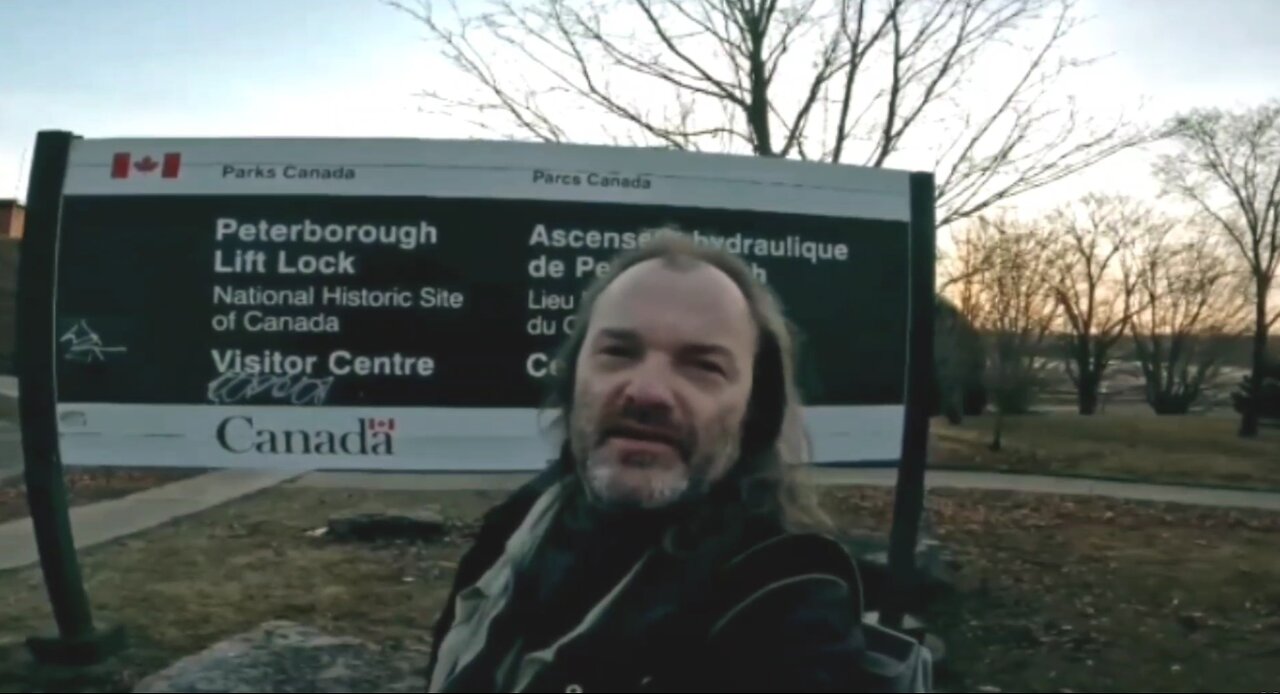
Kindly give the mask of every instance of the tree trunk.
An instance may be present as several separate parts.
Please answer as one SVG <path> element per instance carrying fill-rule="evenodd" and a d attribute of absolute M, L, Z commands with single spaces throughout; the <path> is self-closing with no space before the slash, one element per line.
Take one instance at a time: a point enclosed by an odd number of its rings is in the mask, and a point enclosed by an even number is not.
<path fill-rule="evenodd" d="M 1093 415 L 1098 411 L 1099 399 L 1100 377 L 1088 366 L 1084 366 L 1079 370 L 1078 393 L 1078 407 L 1080 415 Z"/>
<path fill-rule="evenodd" d="M 1083 415 L 1094 415 L 1098 411 L 1099 399 L 1098 385 L 1095 383 L 1089 388 L 1081 388 L 1078 395 L 1079 414 Z"/>
<path fill-rule="evenodd" d="M 1251 438 L 1257 437 L 1259 430 L 1259 413 L 1263 384 L 1265 375 L 1266 351 L 1268 339 L 1268 306 L 1267 295 L 1271 283 L 1259 281 L 1258 286 L 1258 293 L 1255 309 L 1255 325 L 1252 360 L 1252 373 L 1250 391 L 1247 396 L 1239 433 L 1240 437 Z"/>
<path fill-rule="evenodd" d="M 963 410 L 958 397 L 953 393 L 947 397 L 944 408 L 944 414 L 949 423 L 957 426 L 963 423 Z"/>
<path fill-rule="evenodd" d="M 998 452 L 1002 450 L 1002 432 L 1004 415 L 1002 411 L 997 408 L 994 423 L 993 439 L 989 447 L 991 451 Z"/>

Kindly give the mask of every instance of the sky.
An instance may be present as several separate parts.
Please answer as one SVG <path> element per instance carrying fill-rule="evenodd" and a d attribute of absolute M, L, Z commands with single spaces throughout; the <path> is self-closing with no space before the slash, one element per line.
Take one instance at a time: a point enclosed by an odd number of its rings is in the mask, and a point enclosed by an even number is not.
<path fill-rule="evenodd" d="M 0 197 L 24 198 L 30 150 L 38 129 L 69 129 L 88 137 L 135 136 L 284 136 L 461 137 L 461 125 L 421 112 L 415 92 L 449 78 L 448 70 L 422 39 L 422 31 L 408 17 L 375 0 L 0 0 Z M 1190 106 L 1237 107 L 1280 97 L 1280 44 L 1273 35 L 1280 22 L 1280 0 L 1081 0 L 1081 12 L 1092 19 L 1076 34 L 1077 46 L 1087 54 L 1108 56 L 1078 87 L 1096 105 L 1144 100 L 1139 116 L 1156 120 Z M 1041 202 L 1100 187 L 1144 194 L 1152 191 L 1147 153 L 1133 153 L 1035 196 Z"/>

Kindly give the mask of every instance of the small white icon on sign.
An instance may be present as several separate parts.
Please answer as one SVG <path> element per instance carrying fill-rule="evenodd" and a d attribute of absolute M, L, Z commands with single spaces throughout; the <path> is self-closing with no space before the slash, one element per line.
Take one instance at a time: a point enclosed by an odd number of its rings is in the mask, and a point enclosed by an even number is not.
<path fill-rule="evenodd" d="M 106 346 L 100 336 L 89 327 L 85 321 L 81 320 L 78 324 L 60 338 L 59 342 L 69 342 L 70 346 L 65 358 L 70 361 L 84 362 L 105 361 L 108 354 L 126 352 L 127 348 L 122 346 L 116 347 L 110 347 Z"/>

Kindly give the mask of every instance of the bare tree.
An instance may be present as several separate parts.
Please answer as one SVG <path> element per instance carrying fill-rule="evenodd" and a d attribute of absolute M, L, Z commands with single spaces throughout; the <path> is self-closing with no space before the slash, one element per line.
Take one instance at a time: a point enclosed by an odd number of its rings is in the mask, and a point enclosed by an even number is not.
<path fill-rule="evenodd" d="M 1242 274 L 1237 272 L 1225 250 L 1215 240 L 1213 230 L 1208 224 L 1193 222 L 1186 227 L 1187 237 L 1176 241 L 1170 237 L 1176 225 L 1166 222 L 1147 225 L 1136 253 L 1136 275 L 1142 308 L 1135 316 L 1130 326 L 1138 360 L 1142 368 L 1147 401 L 1157 414 L 1186 414 L 1202 397 L 1206 383 L 1216 375 L 1226 342 L 1244 333 L 1248 303 L 1246 287 L 1241 286 Z"/>
<path fill-rule="evenodd" d="M 906 157 L 934 162 L 940 226 L 977 214 L 989 207 L 1082 170 L 1144 139 L 1120 117 L 1110 123 L 1086 117 L 1060 89 L 1063 76 L 1090 62 L 1064 55 L 1064 42 L 1079 24 L 1073 0 L 495 0 L 483 10 L 466 14 L 451 0 L 448 17 L 430 0 L 386 0 L 421 24 L 463 79 L 440 78 L 449 88 L 429 89 L 422 94 L 440 112 L 503 136 L 521 135 L 544 141 L 596 141 L 886 166 Z"/>
<path fill-rule="evenodd" d="M 1041 357 L 1058 315 L 1057 299 L 1043 280 L 1056 265 L 1055 246 L 1044 228 L 1007 217 L 982 216 L 965 224 L 955 237 L 958 258 L 980 258 L 985 265 L 983 271 L 968 276 L 952 285 L 952 295 L 961 314 L 988 337 L 986 385 L 994 403 L 996 415 L 991 446 L 994 451 L 1001 448 L 1004 415 L 1027 412 L 1043 379 L 1043 372 L 1048 360 Z M 965 263 L 961 262 L 952 272 L 964 272 Z"/>
<path fill-rule="evenodd" d="M 1079 414 L 1091 415 L 1097 412 L 1101 382 L 1111 362 L 1113 348 L 1125 337 L 1130 321 L 1139 307 L 1136 301 L 1137 280 L 1130 264 L 1133 240 L 1142 226 L 1151 222 L 1152 213 L 1131 199 L 1091 193 L 1076 204 L 1062 207 L 1049 214 L 1044 224 L 1062 241 L 1061 253 L 1056 255 L 1054 271 L 1048 279 L 1061 310 L 1066 330 L 1066 371 L 1076 389 Z"/>
<path fill-rule="evenodd" d="M 954 253 L 944 259 L 940 258 L 939 268 L 941 292 L 947 296 L 961 317 L 970 324 L 981 328 L 987 312 L 984 306 L 985 296 L 985 275 L 990 273 L 999 239 L 995 226 L 989 218 L 985 216 L 974 219 L 966 220 L 955 228 L 952 238 L 955 248 Z"/>
<path fill-rule="evenodd" d="M 988 299 L 986 282 L 997 247 L 997 236 L 992 226 L 979 220 L 966 220 L 960 224 L 954 237 L 955 253 L 939 258 L 940 290 L 937 300 L 938 318 L 935 323 L 935 371 L 943 412 L 953 424 L 959 424 L 964 413 L 978 415 L 985 409 L 988 396 L 988 360 L 982 332 L 987 328 L 990 312 L 985 303 Z"/>
<path fill-rule="evenodd" d="M 1252 280 L 1253 314 L 1252 384 L 1262 384 L 1266 364 L 1268 333 L 1280 318 L 1280 310 L 1270 314 L 1269 303 L 1280 260 L 1280 100 L 1236 113 L 1214 109 L 1193 111 L 1176 118 L 1169 129 L 1179 150 L 1161 158 L 1156 171 L 1168 189 L 1194 204 L 1214 221 L 1247 265 Z M 1258 434 L 1259 414 L 1256 406 L 1247 406 L 1243 414 L 1239 435 L 1252 438 Z M 1248 400 L 1256 404 L 1257 397 Z"/>

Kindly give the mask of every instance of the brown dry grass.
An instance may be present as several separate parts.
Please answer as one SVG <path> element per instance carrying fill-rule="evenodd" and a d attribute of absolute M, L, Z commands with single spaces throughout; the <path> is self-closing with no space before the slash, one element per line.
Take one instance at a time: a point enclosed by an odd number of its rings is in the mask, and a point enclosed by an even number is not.
<path fill-rule="evenodd" d="M 1280 514 L 1080 497 L 1017 494 L 1012 492 L 941 490 L 930 493 L 928 523 L 956 563 L 959 592 L 939 605 L 930 619 L 951 650 L 945 687 L 953 691 L 974 691 L 985 685 L 1009 691 L 1267 691 L 1280 682 L 1280 533 Z M 827 497 L 843 520 L 870 519 L 874 527 L 887 527 L 891 504 L 887 493 L 877 490 L 833 489 Z"/>
<path fill-rule="evenodd" d="M 945 468 L 972 468 L 1026 473 L 1098 476 L 1149 482 L 1280 490 L 1280 430 L 1265 430 L 1259 439 L 1241 439 L 1236 435 L 1237 419 L 1217 416 L 1160 417 L 1137 415 L 1107 415 L 1088 417 L 1066 414 L 1007 417 L 1003 452 L 992 453 L 987 446 L 991 439 L 992 417 L 969 418 L 959 427 L 934 419 L 931 466 Z"/>
<path fill-rule="evenodd" d="M 993 492 L 948 491 L 931 494 L 929 522 L 959 564 L 960 591 L 931 616 L 952 650 L 953 669 L 940 684 L 954 691 L 992 685 L 1011 690 L 1261 691 L 1280 680 L 1280 515 Z M 18 640 L 49 627 L 48 607 L 37 569 L 0 572 L 0 691 L 126 691 L 137 679 L 186 654 L 270 619 L 290 619 L 393 646 L 421 641 L 442 600 L 465 538 L 426 546 L 337 544 L 305 534 L 335 513 L 434 506 L 451 519 L 470 520 L 501 498 L 499 493 L 362 492 L 281 487 L 83 553 L 84 572 L 99 620 L 127 626 L 134 647 L 99 669 L 69 673 L 33 668 Z M 827 505 L 846 528 L 887 529 L 891 497 L 888 489 L 825 489 Z"/>
<path fill-rule="evenodd" d="M 458 542 L 427 546 L 395 545 L 383 547 L 337 544 L 305 535 L 308 530 L 324 525 L 331 513 L 417 506 L 432 500 L 450 517 L 472 518 L 499 498 L 493 494 L 428 494 L 277 488 L 81 553 L 83 572 L 98 622 L 125 625 L 133 646 L 125 655 L 87 675 L 32 668 L 19 640 L 29 634 L 50 632 L 52 626 L 39 570 L 34 567 L 0 574 L 0 674 L 0 691 L 128 691 L 134 681 L 181 656 L 270 619 L 291 619 L 344 633 L 374 638 L 383 643 L 422 638 L 447 587 L 451 566 L 462 550 Z"/>

